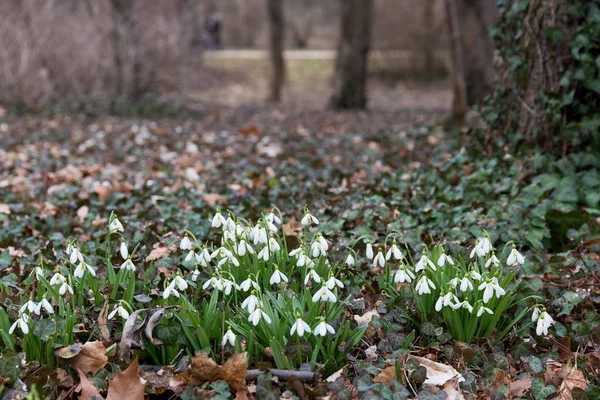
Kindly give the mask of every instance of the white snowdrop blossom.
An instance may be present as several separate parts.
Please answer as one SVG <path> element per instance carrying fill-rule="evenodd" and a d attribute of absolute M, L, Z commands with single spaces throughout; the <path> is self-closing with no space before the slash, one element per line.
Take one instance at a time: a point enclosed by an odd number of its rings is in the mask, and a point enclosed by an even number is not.
<path fill-rule="evenodd" d="M 273 273 L 270 278 L 270 281 L 269 281 L 271 285 L 281 283 L 282 281 L 287 282 L 288 282 L 288 278 L 281 272 L 280 272 L 278 267 L 275 267 L 275 269 Z"/>
<path fill-rule="evenodd" d="M 301 221 L 301 224 L 304 226 L 310 226 L 311 224 L 318 225 L 319 225 L 319 223 L 318 219 L 308 212 L 307 211 Z"/>
<path fill-rule="evenodd" d="M 394 241 L 392 245 L 388 250 L 386 254 L 386 260 L 390 260 L 392 256 L 397 260 L 401 260 L 405 257 L 404 256 L 402 252 L 398 247 L 395 240 Z"/>
<path fill-rule="evenodd" d="M 252 286 L 255 290 L 259 290 L 259 285 L 249 277 L 245 280 L 239 285 L 241 290 L 242 290 L 245 292 L 247 292 Z"/>
<path fill-rule="evenodd" d="M 226 220 L 224 225 L 225 229 L 231 233 L 235 234 L 236 230 L 236 226 L 235 222 L 232 218 L 228 216 L 228 217 Z"/>
<path fill-rule="evenodd" d="M 225 295 L 230 295 L 233 289 L 234 288 L 238 288 L 238 287 L 235 282 L 235 281 L 227 279 L 223 279 L 223 291 Z"/>
<path fill-rule="evenodd" d="M 323 283 L 322 287 L 313 295 L 312 300 L 314 302 L 320 301 L 323 302 L 328 301 L 332 302 L 336 302 L 336 297 L 332 291 L 327 287 L 326 283 Z"/>
<path fill-rule="evenodd" d="M 258 307 L 249 315 L 248 321 L 254 326 L 257 326 L 261 319 L 262 318 L 264 318 L 266 322 L 270 324 L 271 320 L 269 316 Z"/>
<path fill-rule="evenodd" d="M 319 235 L 315 241 L 311 244 L 311 251 L 312 257 L 316 258 L 320 256 L 325 256 L 327 253 L 329 247 L 327 242 L 326 239 Z"/>
<path fill-rule="evenodd" d="M 209 264 L 212 260 L 212 257 L 208 249 L 204 248 L 200 254 L 195 254 L 196 262 L 198 263 L 202 266 L 206 268 L 207 268 Z"/>
<path fill-rule="evenodd" d="M 305 286 L 308 285 L 308 284 L 311 279 L 315 282 L 317 283 L 321 283 L 321 279 L 320 277 L 314 269 L 315 268 L 309 268 L 309 269 L 304 280 L 304 284 Z"/>
<path fill-rule="evenodd" d="M 254 245 L 262 244 L 266 244 L 268 242 L 268 238 L 267 233 L 265 229 L 259 225 L 255 225 L 252 229 L 250 233 L 250 239 L 252 239 Z"/>
<path fill-rule="evenodd" d="M 339 287 L 340 289 L 344 287 L 344 284 L 339 280 L 332 275 L 328 278 L 328 279 L 326 283 L 327 288 L 331 290 L 333 290 L 335 286 Z"/>
<path fill-rule="evenodd" d="M 182 250 L 191 250 L 192 248 L 192 242 L 187 235 L 181 240 L 181 242 L 179 248 Z"/>
<path fill-rule="evenodd" d="M 268 261 L 270 257 L 270 254 L 268 246 L 266 246 L 262 248 L 258 254 L 258 259 L 261 260 Z"/>
<path fill-rule="evenodd" d="M 43 277 L 45 276 L 44 269 L 38 266 L 34 268 L 35 277 L 38 281 L 39 280 Z"/>
<path fill-rule="evenodd" d="M 476 271 L 475 270 L 471 270 L 467 275 L 470 279 L 477 281 L 481 281 L 482 279 L 481 275 Z"/>
<path fill-rule="evenodd" d="M 21 314 L 18 318 L 12 325 L 10 328 L 8 333 L 11 334 L 15 331 L 17 325 L 24 335 L 29 334 L 29 327 L 28 323 L 30 318 L 25 314 Z"/>
<path fill-rule="evenodd" d="M 450 287 L 456 289 L 461 281 L 461 277 L 460 279 L 457 275 L 456 277 L 450 280 L 449 283 Z"/>
<path fill-rule="evenodd" d="M 226 223 L 226 219 L 224 218 L 220 212 L 220 210 L 217 210 L 217 211 L 213 217 L 211 222 L 211 226 L 215 228 L 219 228 L 220 227 Z"/>
<path fill-rule="evenodd" d="M 484 313 L 484 312 L 488 314 L 493 315 L 493 311 L 490 309 L 482 305 L 481 305 L 477 312 L 477 317 L 481 317 Z"/>
<path fill-rule="evenodd" d="M 374 256 L 372 244 L 371 243 L 367 243 L 366 246 L 366 257 L 370 260 L 372 260 Z"/>
<path fill-rule="evenodd" d="M 59 295 L 63 295 L 68 291 L 72 296 L 74 293 L 74 292 L 71 286 L 65 281 L 60 287 L 59 290 Z"/>
<path fill-rule="evenodd" d="M 27 302 L 21 306 L 18 313 L 22 313 L 26 310 L 30 312 L 28 313 L 34 313 L 38 315 L 40 315 L 40 311 L 38 307 L 38 304 L 30 299 Z"/>
<path fill-rule="evenodd" d="M 255 311 L 255 309 L 260 305 L 259 300 L 256 296 L 254 291 L 252 291 L 250 296 L 246 298 L 243 302 L 241 306 L 243 309 L 247 309 L 248 312 L 251 313 Z"/>
<path fill-rule="evenodd" d="M 489 268 L 490 266 L 491 265 L 496 266 L 500 264 L 500 262 L 498 258 L 496 257 L 494 252 L 492 252 L 492 254 L 490 258 L 487 261 L 485 265 L 485 268 Z"/>
<path fill-rule="evenodd" d="M 200 271 L 197 269 L 195 269 L 191 274 L 191 280 L 195 283 L 200 274 Z"/>
<path fill-rule="evenodd" d="M 82 278 L 86 270 L 89 272 L 92 277 L 96 277 L 96 273 L 95 271 L 90 265 L 82 261 L 81 261 L 77 267 L 76 268 L 74 274 L 74 276 L 80 279 Z"/>
<path fill-rule="evenodd" d="M 129 254 L 126 242 L 123 240 L 122 242 L 121 240 L 120 249 L 119 247 L 121 257 L 125 260 L 128 258 Z"/>
<path fill-rule="evenodd" d="M 83 256 L 81 252 L 75 247 L 72 247 L 69 260 L 71 263 L 72 264 L 76 264 L 79 262 L 83 262 Z"/>
<path fill-rule="evenodd" d="M 119 303 L 114 309 L 108 316 L 109 321 L 111 318 L 115 318 L 113 317 L 118 314 L 121 317 L 126 320 L 129 318 L 129 312 Z"/>
<path fill-rule="evenodd" d="M 249 244 L 243 239 L 235 246 L 235 248 L 238 256 L 243 256 L 247 253 L 252 254 L 256 253 L 255 252 L 252 246 Z"/>
<path fill-rule="evenodd" d="M 352 266 L 356 265 L 355 264 L 355 260 L 352 254 L 348 254 L 345 261 L 345 265 Z"/>
<path fill-rule="evenodd" d="M 415 268 L 416 272 L 423 270 L 428 266 L 433 270 L 435 271 L 436 267 L 434 263 L 428 258 L 426 254 L 423 253 L 420 259 Z"/>
<path fill-rule="evenodd" d="M 49 314 L 54 314 L 54 311 L 52 306 L 45 297 L 39 302 L 37 307 L 40 312 L 42 308 Z"/>
<path fill-rule="evenodd" d="M 306 333 L 311 333 L 312 331 L 308 324 L 304 321 L 301 318 L 299 314 L 296 315 L 296 320 L 292 326 L 290 331 L 290 335 L 293 335 L 296 331 L 298 335 L 298 336 L 302 337 L 306 331 Z"/>
<path fill-rule="evenodd" d="M 397 283 L 402 283 L 406 282 L 410 283 L 414 278 L 415 280 L 415 276 L 405 265 L 401 264 L 399 268 L 394 277 L 394 282 Z"/>
<path fill-rule="evenodd" d="M 453 293 L 449 292 L 444 295 L 440 295 L 435 305 L 435 309 L 437 312 L 441 311 L 443 307 L 453 306 L 453 302 L 458 303 L 459 301 L 457 297 L 453 294 Z"/>
<path fill-rule="evenodd" d="M 170 285 L 165 288 L 165 289 L 163 293 L 163 299 L 166 299 L 170 297 L 171 295 L 177 298 L 181 297 L 180 296 L 179 292 L 177 290 L 174 286 Z"/>
<path fill-rule="evenodd" d="M 474 290 L 474 287 L 472 283 L 468 278 L 467 275 L 460 280 L 460 291 L 463 292 L 470 291 Z"/>
<path fill-rule="evenodd" d="M 333 327 L 329 324 L 325 322 L 325 318 L 324 317 L 320 317 L 320 321 L 314 329 L 313 332 L 315 336 L 320 336 L 324 337 L 328 334 L 326 333 L 335 334 L 335 331 Z"/>
<path fill-rule="evenodd" d="M 501 288 L 498 282 L 498 279 L 494 277 L 490 280 L 486 280 L 486 282 L 481 283 L 478 288 L 480 290 L 484 290 L 483 299 L 484 304 L 487 304 L 494 294 L 495 293 L 497 298 L 499 298 L 505 294 L 505 289 Z"/>
<path fill-rule="evenodd" d="M 213 276 L 203 284 L 202 289 L 205 290 L 210 289 L 208 288 L 213 288 L 220 291 L 224 289 L 224 284 L 223 280 L 219 277 L 215 276 Z"/>
<path fill-rule="evenodd" d="M 463 301 L 452 305 L 450 306 L 455 310 L 457 310 L 461 308 L 466 309 L 471 313 L 473 312 L 473 308 L 471 304 L 467 301 Z"/>
<path fill-rule="evenodd" d="M 270 224 L 274 224 L 281 225 L 281 220 L 275 213 L 271 212 L 265 215 L 265 221 Z"/>
<path fill-rule="evenodd" d="M 279 244 L 275 238 L 270 238 L 268 242 L 268 246 L 269 246 L 271 252 L 281 251 L 281 248 Z"/>
<path fill-rule="evenodd" d="M 472 250 L 470 254 L 470 258 L 473 258 L 476 253 L 479 257 L 483 257 L 487 255 L 492 249 L 491 243 L 487 235 L 482 238 L 478 239 L 475 246 Z"/>
<path fill-rule="evenodd" d="M 109 232 L 111 233 L 120 232 L 124 232 L 124 228 L 122 224 L 119 220 L 119 219 L 115 217 L 109 226 Z"/>
<path fill-rule="evenodd" d="M 377 254 L 373 259 L 373 267 L 376 268 L 378 264 L 382 269 L 385 265 L 385 258 L 381 250 L 379 250 Z"/>
<path fill-rule="evenodd" d="M 239 267 L 239 262 L 235 256 L 234 257 L 233 253 L 224 247 L 221 247 L 215 251 L 211 254 L 211 258 L 215 258 L 218 254 L 221 258 L 218 263 L 219 268 L 220 267 L 226 263 L 231 262 L 234 266 Z"/>
<path fill-rule="evenodd" d="M 120 268 L 131 271 L 135 271 L 136 269 L 135 265 L 134 264 L 131 260 L 131 258 L 127 258 L 121 265 Z"/>
<path fill-rule="evenodd" d="M 66 278 L 62 275 L 58 273 L 55 273 L 52 277 L 49 283 L 50 283 L 51 286 L 57 285 L 66 282 Z"/>
<path fill-rule="evenodd" d="M 507 265 L 511 266 L 516 264 L 523 265 L 525 261 L 523 256 L 519 253 L 513 245 L 513 247 L 507 259 Z"/>
<path fill-rule="evenodd" d="M 182 276 L 177 275 L 173 280 L 170 285 L 172 287 L 176 287 L 180 290 L 178 291 L 183 291 L 187 289 L 188 288 L 188 284 L 186 280 L 181 277 Z"/>
<path fill-rule="evenodd" d="M 540 312 L 537 318 L 536 334 L 539 336 L 544 335 L 544 336 L 548 335 L 548 329 L 554 322 L 553 318 L 544 310 Z"/>
<path fill-rule="evenodd" d="M 439 258 L 437 264 L 440 267 L 445 267 L 443 266 L 447 263 L 446 262 L 451 265 L 454 265 L 454 262 L 452 258 L 444 253 L 442 253 Z"/>
<path fill-rule="evenodd" d="M 532 316 L 532 322 L 535 322 L 539 317 L 542 311 L 541 312 L 540 308 L 536 307 L 533 311 Z"/>
<path fill-rule="evenodd" d="M 194 250 L 190 250 L 184 259 L 185 262 L 187 263 L 191 261 L 195 258 L 197 262 L 198 255 L 197 255 Z"/>
<path fill-rule="evenodd" d="M 416 284 L 415 289 L 419 295 L 427 294 L 431 294 L 431 289 L 436 289 L 435 285 L 427 276 L 423 275 Z"/>
<path fill-rule="evenodd" d="M 234 333 L 232 331 L 230 327 L 229 327 L 227 331 L 223 336 L 221 343 L 222 347 L 224 347 L 228 341 L 231 346 L 235 346 L 236 337 Z"/>

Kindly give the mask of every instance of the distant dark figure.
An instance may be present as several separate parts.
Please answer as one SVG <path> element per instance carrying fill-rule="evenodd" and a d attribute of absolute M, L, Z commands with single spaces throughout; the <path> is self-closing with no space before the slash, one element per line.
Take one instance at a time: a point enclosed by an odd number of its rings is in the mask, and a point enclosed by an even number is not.
<path fill-rule="evenodd" d="M 216 14 L 212 14 L 206 19 L 205 24 L 203 35 L 203 42 L 205 49 L 211 50 L 221 48 L 221 31 L 222 23 L 220 15 Z"/>

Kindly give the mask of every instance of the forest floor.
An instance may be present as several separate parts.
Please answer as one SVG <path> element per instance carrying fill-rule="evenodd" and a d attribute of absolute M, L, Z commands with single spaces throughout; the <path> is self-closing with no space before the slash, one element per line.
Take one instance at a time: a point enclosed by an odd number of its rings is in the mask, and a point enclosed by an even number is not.
<path fill-rule="evenodd" d="M 589 262 L 599 261 L 593 254 L 598 223 L 592 211 L 586 211 L 585 227 L 573 234 L 574 215 L 563 218 L 555 213 L 578 209 L 580 200 L 559 194 L 550 177 L 543 181 L 545 192 L 535 191 L 531 160 L 491 157 L 483 143 L 464 149 L 460 132 L 441 126 L 450 105 L 449 84 L 445 81 L 428 84 L 394 81 L 374 67 L 369 85 L 369 111 L 341 112 L 326 109 L 333 63 L 331 59 L 291 60 L 283 104 L 264 104 L 268 69 L 265 59 L 208 58 L 206 71 L 181 96 L 191 113 L 153 118 L 71 115 L 0 117 L 0 270 L 3 307 L 12 324 L 27 298 L 30 272 L 42 260 L 57 269 L 68 239 L 77 237 L 80 248 L 95 249 L 112 212 L 119 216 L 141 255 L 136 261 L 140 270 L 158 271 L 155 279 L 177 269 L 183 254 L 176 248 L 186 229 L 205 240 L 217 238 L 208 229 L 217 206 L 254 221 L 276 205 L 287 221 L 300 221 L 307 206 L 321 221 L 318 230 L 329 240 L 335 263 L 360 236 L 382 242 L 390 232 L 400 232 L 409 252 L 416 254 L 426 245 L 445 244 L 449 250 L 467 252 L 485 229 L 497 245 L 515 239 L 528 260 L 522 269 L 523 293 L 550 289 L 552 296 L 546 303 L 557 319 L 556 335 L 546 340 L 534 335 L 527 323 L 520 324 L 505 341 L 480 340 L 468 345 L 451 340 L 440 317 L 426 326 L 404 317 L 399 303 L 377 289 L 377 272 L 363 256 L 362 240 L 356 249 L 361 255 L 356 272 L 346 276 L 349 313 L 358 321 L 373 321 L 364 339 L 348 353 L 346 362 L 331 378 L 303 384 L 273 378 L 250 386 L 250 392 L 256 399 L 285 392 L 285 398 L 406 398 L 418 394 L 421 399 L 531 397 L 542 399 L 558 394 L 567 399 L 583 392 L 598 371 L 598 318 L 595 313 L 600 297 Z M 58 359 L 59 368 L 50 374 L 33 359 L 13 369 L 20 352 L 5 350 L 0 361 L 0 377 L 8 388 L 18 377 L 44 394 L 72 396 L 78 380 L 69 368 L 69 359 Z M 448 379 L 438 385 L 426 385 L 418 363 L 398 374 L 394 362 L 411 355 L 457 368 L 465 381 Z M 120 322 L 109 322 L 114 336 L 105 337 L 96 324 L 101 307 L 91 305 L 83 314 L 76 338 L 80 341 L 103 340 L 113 366 L 120 364 L 109 346 L 121 339 Z M 210 396 L 229 394 L 227 385 L 205 384 L 198 389 L 171 388 L 155 374 L 144 373 L 154 399 L 177 393 L 192 399 L 198 391 Z M 158 335 L 165 342 L 182 340 L 182 330 L 171 314 Z M 587 172 L 562 171 L 575 188 L 595 184 Z M 110 367 L 99 368 L 91 379 L 101 391 L 106 388 Z M 550 214 L 553 223 L 538 222 L 553 204 L 562 209 Z M 161 299 L 154 288 L 139 288 L 146 298 Z M 148 353 L 139 350 L 140 363 L 152 363 Z M 171 364 L 184 362 L 177 350 Z M 166 249 L 157 257 L 145 257 L 159 249 Z M 276 363 L 265 354 L 265 365 Z M 401 382 L 385 385 L 391 377 Z M 28 392 L 15 385 L 17 393 Z M 360 308 L 349 307 L 360 300 Z M 134 305 L 143 308 L 145 299 Z M 561 253 L 560 261 L 550 256 Z"/>

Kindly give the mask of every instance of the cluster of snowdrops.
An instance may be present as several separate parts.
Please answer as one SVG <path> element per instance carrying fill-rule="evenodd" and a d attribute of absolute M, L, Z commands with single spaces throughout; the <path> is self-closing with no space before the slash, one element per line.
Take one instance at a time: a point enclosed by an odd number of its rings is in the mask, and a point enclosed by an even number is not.
<path fill-rule="evenodd" d="M 397 235 L 389 235 L 383 244 L 367 243 L 363 257 L 351 247 L 339 262 L 330 261 L 330 242 L 318 230 L 319 220 L 306 209 L 297 233 L 298 247 L 288 250 L 280 213 L 274 209 L 253 224 L 230 213 L 224 215 L 219 209 L 211 219 L 212 228 L 220 230 L 220 243 L 216 245 L 203 242 L 187 231 L 178 243 L 180 263 L 160 274 L 140 267 L 141 257 L 127 239 L 123 225 L 116 216 L 111 215 L 104 241 L 92 245 L 71 240 L 57 263 L 49 266 L 42 260 L 25 281 L 25 290 L 20 303 L 0 311 L 0 335 L 6 346 L 14 350 L 18 344 L 30 360 L 52 362 L 53 351 L 57 346 L 71 344 L 79 332 L 77 327 L 93 325 L 98 316 L 85 310 L 100 310 L 107 298 L 110 303 L 109 324 L 116 338 L 120 326 L 130 318 L 139 318 L 133 312 L 141 308 L 164 307 L 167 311 L 164 323 L 177 331 L 175 343 L 163 343 L 160 350 L 152 344 L 146 344 L 145 351 L 158 363 L 170 363 L 180 354 L 181 344 L 191 352 L 206 351 L 214 355 L 247 350 L 251 362 L 259 362 L 268 351 L 278 368 L 296 368 L 305 362 L 333 366 L 345 363 L 345 354 L 360 342 L 367 326 L 355 323 L 347 305 L 352 299 L 343 293 L 353 277 L 348 272 L 368 263 L 384 272 L 377 276 L 379 286 L 387 296 L 413 296 L 419 312 L 417 318 L 422 324 L 434 313 L 441 313 L 449 332 L 454 339 L 466 342 L 495 335 L 501 339 L 528 313 L 532 313 L 531 324 L 536 323 L 536 335 L 546 335 L 554 320 L 541 305 L 532 305 L 536 297 L 518 298 L 515 279 L 524 259 L 513 244 L 497 255 L 487 234 L 477 240 L 469 255 L 464 257 L 447 255 L 442 245 L 424 250 L 416 261 L 407 247 L 401 248 L 397 243 Z M 507 318 L 505 310 L 518 308 L 516 317 Z M 359 239 L 354 247 L 363 243 Z"/>

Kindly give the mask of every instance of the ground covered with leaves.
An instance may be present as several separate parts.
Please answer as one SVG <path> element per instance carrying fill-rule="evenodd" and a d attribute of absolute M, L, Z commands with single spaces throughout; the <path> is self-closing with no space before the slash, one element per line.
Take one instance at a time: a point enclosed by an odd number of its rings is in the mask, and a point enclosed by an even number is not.
<path fill-rule="evenodd" d="M 0 376 L 4 398 L 94 398 L 142 398 L 144 392 L 152 398 L 338 398 L 430 399 L 457 398 L 600 398 L 598 371 L 600 361 L 599 272 L 600 175 L 597 155 L 582 152 L 559 158 L 535 152 L 522 156 L 488 150 L 486 145 L 469 138 L 469 130 L 444 127 L 439 112 L 385 111 L 350 113 L 274 107 L 235 107 L 166 119 L 67 116 L 10 118 L 0 123 L 0 288 L 2 292 Z M 212 227 L 217 209 L 248 231 L 256 224 L 275 225 L 277 248 L 261 265 L 231 249 L 247 271 L 258 266 L 270 272 L 255 276 L 268 318 L 278 318 L 282 344 L 262 319 L 254 332 L 242 304 L 248 293 L 229 301 L 222 281 L 205 284 L 227 269 L 230 279 L 240 271 L 230 264 L 223 227 Z M 417 273 L 425 255 L 435 262 L 423 271 L 441 296 L 451 277 L 477 279 L 473 271 L 484 274 L 483 283 L 498 279 L 509 295 L 485 300 L 475 287 L 469 304 L 481 309 L 432 312 L 437 296 L 428 302 L 414 280 L 396 279 L 399 268 Z M 337 333 L 328 337 L 334 345 L 326 349 L 318 337 L 288 334 L 295 317 L 294 309 L 316 333 L 315 318 L 325 315 Z M 310 268 L 324 280 L 332 277 L 336 307 L 311 299 L 320 286 L 310 280 Z M 537 333 L 533 305 L 553 316 L 547 335 Z M 288 253 L 300 245 L 316 265 L 301 270 L 298 257 Z M 209 245 L 214 252 L 211 267 L 202 267 L 202 258 L 187 257 L 190 250 L 200 255 Z M 9 335 L 11 325 L 29 313 L 31 331 L 25 334 L 19 324 Z M 235 336 L 231 346 L 220 339 L 228 330 L 229 323 Z M 509 262 L 512 242 L 524 260 Z M 320 223 L 303 225 L 306 208 Z M 119 254 L 119 234 L 125 239 L 128 255 Z M 49 300 L 53 314 L 43 314 L 42 298 Z M 480 318 L 490 318 L 491 332 L 481 329 Z M 474 338 L 462 332 L 463 323 L 476 329 Z M 485 315 L 484 305 L 498 311 L 498 319 Z M 114 268 L 129 258 L 136 269 Z M 504 270 L 487 263 L 495 253 Z M 50 283 L 56 272 L 73 278 Z M 188 246 L 181 241 L 192 234 L 199 241 Z M 455 264 L 443 266 L 442 254 L 449 254 Z M 71 262 L 74 247 L 86 258 Z M 290 282 L 272 280 L 279 270 Z M 59 293 L 65 282 L 76 290 Z M 455 294 L 465 296 L 469 289 L 455 289 Z M 477 245 L 482 258 L 469 252 Z M 124 228 L 114 230 L 116 216 Z M 164 295 L 175 289 L 180 297 Z M 484 239 L 491 247 L 482 253 Z M 396 257 L 392 242 L 403 255 Z M 246 276 L 233 279 L 239 286 Z"/>

